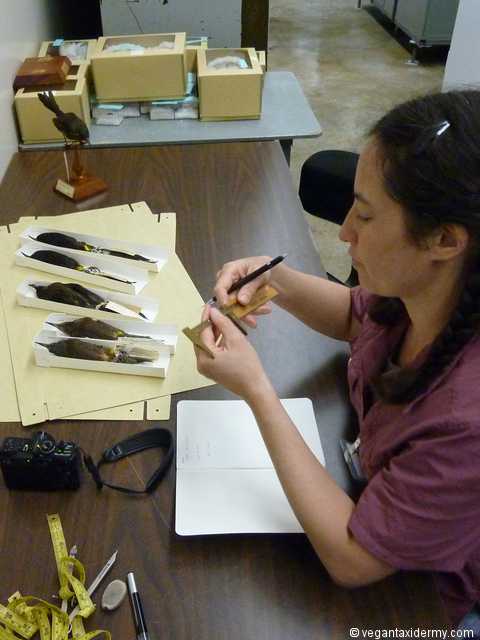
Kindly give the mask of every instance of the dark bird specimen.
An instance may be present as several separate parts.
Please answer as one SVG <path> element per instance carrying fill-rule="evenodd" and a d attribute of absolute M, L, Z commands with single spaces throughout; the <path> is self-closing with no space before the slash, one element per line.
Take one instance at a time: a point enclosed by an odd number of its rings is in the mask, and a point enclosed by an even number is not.
<path fill-rule="evenodd" d="M 125 351 L 114 348 L 110 348 L 95 344 L 85 342 L 75 338 L 58 341 L 50 344 L 36 343 L 46 348 L 52 353 L 60 357 L 111 362 L 120 362 L 130 364 L 138 364 L 144 362 L 149 362 L 153 359 L 145 357 L 133 357 L 128 355 Z"/>
<path fill-rule="evenodd" d="M 150 259 L 138 254 L 132 254 L 125 252 L 104 248 L 96 247 L 85 242 L 78 240 L 71 236 L 58 232 L 46 232 L 39 234 L 36 238 L 30 237 L 32 239 L 43 243 L 71 249 L 104 254 L 146 262 L 155 263 L 157 260 Z"/>
<path fill-rule="evenodd" d="M 112 326 L 100 320 L 96 320 L 85 317 L 73 321 L 69 321 L 57 324 L 53 323 L 46 323 L 57 328 L 65 334 L 74 337 L 79 337 L 95 338 L 109 340 L 116 340 L 120 337 L 143 338 L 149 338 L 149 336 L 144 336 L 126 333 L 121 329 Z"/>
<path fill-rule="evenodd" d="M 72 112 L 66 113 L 61 110 L 51 91 L 43 93 L 38 93 L 38 97 L 44 106 L 54 113 L 56 117 L 52 119 L 54 126 L 62 133 L 66 140 L 84 143 L 89 142 L 89 131 L 87 126 L 77 115 Z"/>
<path fill-rule="evenodd" d="M 48 285 L 40 285 L 30 284 L 30 286 L 35 289 L 38 298 L 75 306 L 83 307 L 105 311 L 113 313 L 120 313 L 106 307 L 109 301 L 104 299 L 98 295 L 77 283 L 68 283 L 66 284 L 55 282 Z M 145 318 L 144 314 L 137 311 L 138 315 Z"/>
<path fill-rule="evenodd" d="M 30 284 L 35 290 L 38 298 L 76 306 L 85 307 L 95 309 L 106 303 L 104 299 L 80 285 L 73 283 L 64 284 L 59 282 L 55 282 L 48 285 L 40 285 Z"/>
<path fill-rule="evenodd" d="M 74 259 L 61 253 L 49 250 L 39 250 L 30 255 L 23 253 L 24 256 L 30 258 L 44 262 L 86 273 L 93 275 L 97 275 L 108 279 L 128 284 L 135 284 L 134 282 L 115 277 L 103 272 L 96 266 L 85 266 L 80 264 Z"/>

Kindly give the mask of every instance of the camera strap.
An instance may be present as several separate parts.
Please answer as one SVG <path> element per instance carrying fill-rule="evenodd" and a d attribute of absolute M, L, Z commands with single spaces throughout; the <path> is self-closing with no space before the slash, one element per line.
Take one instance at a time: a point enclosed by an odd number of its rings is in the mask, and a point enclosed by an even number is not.
<path fill-rule="evenodd" d="M 153 428 L 134 435 L 120 442 L 105 450 L 99 463 L 95 464 L 92 458 L 84 452 L 84 462 L 87 469 L 93 477 L 98 489 L 102 489 L 105 486 L 129 494 L 138 494 L 149 493 L 153 491 L 165 475 L 169 468 L 172 462 L 174 453 L 174 446 L 172 434 L 168 430 L 161 428 Z M 101 466 L 115 462 L 130 455 L 152 448 L 160 448 L 164 450 L 164 455 L 160 465 L 147 482 L 145 488 L 140 490 L 114 485 L 106 482 L 101 478 L 100 471 Z"/>

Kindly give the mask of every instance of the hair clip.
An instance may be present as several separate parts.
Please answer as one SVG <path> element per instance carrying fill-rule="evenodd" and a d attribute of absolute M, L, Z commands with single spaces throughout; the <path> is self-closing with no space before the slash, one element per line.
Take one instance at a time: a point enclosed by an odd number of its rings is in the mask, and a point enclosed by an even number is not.
<path fill-rule="evenodd" d="M 440 127 L 436 133 L 436 136 L 439 137 L 445 133 L 445 132 L 451 125 L 449 121 L 446 120 L 442 123 L 441 123 Z"/>

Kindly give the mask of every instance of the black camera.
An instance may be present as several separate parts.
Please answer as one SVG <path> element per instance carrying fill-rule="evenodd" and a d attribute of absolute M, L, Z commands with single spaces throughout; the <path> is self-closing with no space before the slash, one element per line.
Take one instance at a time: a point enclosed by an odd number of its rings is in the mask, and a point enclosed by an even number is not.
<path fill-rule="evenodd" d="M 81 465 L 81 456 L 79 448 L 75 443 L 62 441 L 56 442 L 54 438 L 46 432 L 41 431 L 36 433 L 32 439 L 27 439 L 12 437 L 6 438 L 0 448 L 0 465 L 6 486 L 10 489 L 41 490 L 63 490 L 78 489 L 80 485 Z"/>

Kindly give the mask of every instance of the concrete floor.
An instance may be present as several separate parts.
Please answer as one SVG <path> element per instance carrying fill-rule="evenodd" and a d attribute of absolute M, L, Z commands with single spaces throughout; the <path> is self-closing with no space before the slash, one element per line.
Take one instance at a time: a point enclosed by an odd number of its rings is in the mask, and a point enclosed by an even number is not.
<path fill-rule="evenodd" d="M 358 151 L 370 126 L 394 105 L 417 95 L 439 90 L 443 79 L 446 51 L 439 49 L 426 51 L 419 66 L 415 67 L 405 64 L 410 57 L 407 47 L 408 39 L 401 34 L 395 39 L 390 26 L 370 4 L 368 0 L 364 0 L 365 7 L 358 11 L 356 0 L 271 0 L 268 66 L 270 70 L 289 70 L 295 73 L 323 129 L 322 137 L 315 139 L 299 140 L 294 143 L 291 161 L 292 178 L 297 189 L 302 164 L 311 154 L 323 149 L 340 149 Z M 337 239 L 339 227 L 305 213 L 314 244 L 326 269 L 341 279 L 345 279 L 350 270 L 347 247 Z"/>

